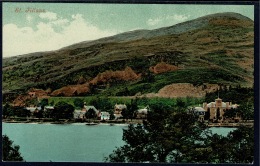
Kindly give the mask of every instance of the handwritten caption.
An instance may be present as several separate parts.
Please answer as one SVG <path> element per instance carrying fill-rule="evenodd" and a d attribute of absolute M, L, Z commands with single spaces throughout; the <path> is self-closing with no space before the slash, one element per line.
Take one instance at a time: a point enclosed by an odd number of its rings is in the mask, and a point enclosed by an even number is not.
<path fill-rule="evenodd" d="M 28 13 L 44 13 L 47 11 L 45 9 L 33 8 L 29 8 L 29 7 L 25 9 L 19 8 L 20 7 L 16 8 L 15 9 L 15 13 L 25 13 L 23 12 Z"/>

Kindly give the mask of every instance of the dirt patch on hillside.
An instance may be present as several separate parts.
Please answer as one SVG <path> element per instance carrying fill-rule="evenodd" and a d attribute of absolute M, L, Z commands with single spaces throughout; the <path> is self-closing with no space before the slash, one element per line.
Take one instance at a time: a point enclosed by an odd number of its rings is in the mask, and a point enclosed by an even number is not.
<path fill-rule="evenodd" d="M 93 86 L 98 85 L 100 85 L 115 81 L 129 81 L 138 79 L 142 76 L 140 74 L 136 74 L 130 67 L 126 67 L 125 70 L 121 71 L 106 71 L 97 75 L 95 78 L 90 81 L 80 85 L 72 85 L 66 86 L 56 90 L 51 93 L 51 96 L 73 96 L 82 95 L 88 93 L 90 93 Z"/>
<path fill-rule="evenodd" d="M 150 71 L 156 74 L 165 73 L 165 72 L 174 71 L 178 69 L 178 67 L 173 65 L 168 64 L 164 62 L 161 62 L 156 65 L 149 68 Z"/>
<path fill-rule="evenodd" d="M 171 84 L 164 87 L 157 92 L 159 93 L 152 93 L 146 94 L 143 96 L 150 97 L 164 97 L 168 98 L 183 97 L 188 97 L 186 96 L 193 97 L 204 97 L 207 91 L 208 92 L 213 92 L 217 90 L 219 86 L 216 84 L 204 84 L 200 86 L 193 86 L 192 84 L 188 83 L 174 83 L 176 84 Z"/>
<path fill-rule="evenodd" d="M 52 92 L 51 95 L 52 96 L 74 96 L 86 93 L 90 91 L 89 84 L 83 84 L 79 85 L 72 85 L 66 86 Z"/>
<path fill-rule="evenodd" d="M 90 83 L 94 85 L 106 83 L 108 82 L 120 80 L 125 81 L 129 81 L 139 79 L 141 75 L 136 74 L 130 67 L 126 67 L 125 70 L 121 71 L 106 71 L 97 75 L 94 79 L 89 82 Z"/>
<path fill-rule="evenodd" d="M 27 93 L 23 95 L 19 95 L 13 102 L 13 106 L 26 106 L 26 102 L 34 99 L 39 99 L 48 98 L 51 91 L 50 89 L 45 90 L 32 88 L 33 89 L 30 89 Z"/>

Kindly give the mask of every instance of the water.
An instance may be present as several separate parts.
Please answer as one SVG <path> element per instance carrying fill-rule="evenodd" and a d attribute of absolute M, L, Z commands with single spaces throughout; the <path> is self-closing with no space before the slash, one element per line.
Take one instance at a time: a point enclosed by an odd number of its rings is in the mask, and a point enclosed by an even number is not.
<path fill-rule="evenodd" d="M 3 131 L 2 129 L 3 134 L 6 134 L 15 144 L 20 146 L 20 151 L 24 159 L 29 162 L 47 162 L 51 161 L 56 162 L 60 161 L 69 162 L 102 162 L 105 157 L 112 153 L 115 148 L 124 145 L 122 138 L 123 132 L 121 130 L 128 127 L 125 125 L 116 125 L 112 126 L 108 125 L 101 125 L 87 126 L 84 124 L 70 124 L 66 125 L 50 124 L 42 124 L 2 123 Z M 225 136 L 231 131 L 235 129 L 233 128 L 213 127 L 211 129 L 213 133 L 217 133 Z"/>
<path fill-rule="evenodd" d="M 8 136 L 16 144 L 20 146 L 20 151 L 23 157 L 27 161 L 37 161 L 42 162 L 57 161 L 88 162 L 102 162 L 104 157 L 108 156 L 114 150 L 116 146 L 119 147 L 123 145 L 122 136 L 123 134 L 122 129 L 128 126 L 118 125 L 111 126 L 109 125 L 102 125 L 88 126 L 84 124 L 71 124 L 67 125 L 47 124 L 24 124 L 6 123 L 2 123 L 3 130 L 2 132 Z"/>
<path fill-rule="evenodd" d="M 210 129 L 214 135 L 214 133 L 216 133 L 220 135 L 227 136 L 229 132 L 233 131 L 234 130 L 238 128 L 234 128 L 222 127 L 211 127 Z"/>

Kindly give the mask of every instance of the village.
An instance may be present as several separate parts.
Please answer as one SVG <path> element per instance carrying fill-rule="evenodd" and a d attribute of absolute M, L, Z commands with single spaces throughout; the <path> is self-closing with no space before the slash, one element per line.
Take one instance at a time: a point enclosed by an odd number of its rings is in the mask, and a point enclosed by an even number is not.
<path fill-rule="evenodd" d="M 85 123 L 88 125 L 96 125 L 100 123 L 108 123 L 112 125 L 116 123 L 135 123 L 133 124 L 142 123 L 146 119 L 148 114 L 151 110 L 149 105 L 141 108 L 137 106 L 133 108 L 128 109 L 126 104 L 115 104 L 113 109 L 109 111 L 101 110 L 97 109 L 94 105 L 87 105 L 85 101 L 83 107 L 79 109 L 73 107 L 71 112 L 71 116 L 59 116 L 55 115 L 55 106 L 47 105 L 43 107 L 41 106 L 35 106 L 23 107 L 23 110 L 28 113 L 21 116 L 3 116 L 3 122 L 12 123 L 50 123 L 57 124 L 80 123 Z M 236 127 L 240 125 L 246 125 L 253 126 L 253 120 L 243 120 L 240 114 L 235 111 L 239 108 L 239 104 L 232 104 L 232 102 L 226 102 L 222 101 L 222 99 L 218 97 L 216 100 L 209 103 L 205 102 L 201 104 L 198 104 L 202 106 L 191 106 L 186 108 L 186 112 L 195 115 L 193 116 L 199 120 L 197 121 L 203 122 L 210 127 L 216 127 L 214 126 L 225 127 Z M 231 117 L 226 115 L 228 111 L 229 112 L 234 115 Z"/>

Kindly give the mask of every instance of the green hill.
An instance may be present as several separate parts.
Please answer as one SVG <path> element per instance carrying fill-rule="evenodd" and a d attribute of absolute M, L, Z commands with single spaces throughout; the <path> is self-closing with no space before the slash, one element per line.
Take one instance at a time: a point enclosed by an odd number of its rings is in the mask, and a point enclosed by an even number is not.
<path fill-rule="evenodd" d="M 235 85 L 239 84 L 243 86 L 252 87 L 254 78 L 253 76 L 254 62 L 254 22 L 248 18 L 236 13 L 218 13 L 168 27 L 152 30 L 140 30 L 119 34 L 111 37 L 103 38 L 98 40 L 79 43 L 55 51 L 35 53 L 13 57 L 3 59 L 3 92 L 12 91 L 26 91 L 31 88 L 47 89 L 51 89 L 53 95 L 66 96 L 66 94 L 72 96 L 94 94 L 113 95 L 134 95 L 137 93 L 144 93 L 157 92 L 165 86 L 174 83 L 190 83 L 195 86 L 205 83 L 214 84 Z"/>

